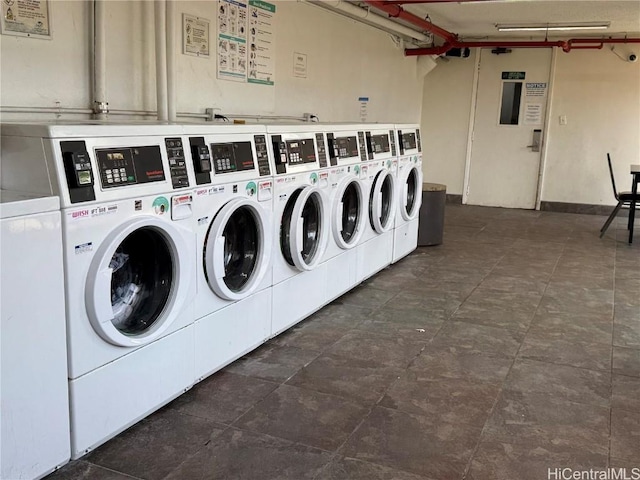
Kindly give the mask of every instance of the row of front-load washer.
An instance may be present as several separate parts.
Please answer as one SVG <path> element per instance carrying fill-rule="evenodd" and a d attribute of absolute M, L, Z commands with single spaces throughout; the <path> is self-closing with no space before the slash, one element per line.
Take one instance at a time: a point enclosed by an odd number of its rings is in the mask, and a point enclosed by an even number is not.
<path fill-rule="evenodd" d="M 334 125 L 312 123 L 295 125 L 72 125 L 2 125 L 2 188 L 59 196 L 61 204 L 67 329 L 71 459 L 80 457 L 177 396 L 196 383 L 306 317 L 383 268 L 408 254 L 416 248 L 422 177 L 420 134 L 417 125 L 348 124 Z"/>

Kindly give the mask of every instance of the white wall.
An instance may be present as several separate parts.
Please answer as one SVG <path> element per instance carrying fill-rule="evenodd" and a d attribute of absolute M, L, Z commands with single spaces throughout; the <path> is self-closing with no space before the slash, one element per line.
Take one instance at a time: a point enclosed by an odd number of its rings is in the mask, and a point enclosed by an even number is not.
<path fill-rule="evenodd" d="M 618 190 L 630 190 L 631 178 L 629 172 L 629 163 L 640 163 L 640 65 L 622 60 L 606 48 L 602 50 L 577 50 L 568 54 L 558 53 L 553 102 L 551 112 L 551 126 L 548 138 L 548 152 L 542 196 L 544 201 L 597 204 L 615 204 L 606 161 L 606 152 L 611 153 L 616 172 Z M 616 46 L 620 52 L 639 52 L 640 47 L 636 45 L 632 47 Z M 567 115 L 567 125 L 559 125 L 559 115 Z"/>
<path fill-rule="evenodd" d="M 421 134 L 423 142 L 423 167 L 425 181 L 446 184 L 448 194 L 462 194 L 463 187 L 469 118 L 476 50 L 467 58 L 452 58 L 448 61 L 438 60 L 439 65 L 425 77 L 423 95 L 423 109 L 421 125 Z"/>
<path fill-rule="evenodd" d="M 359 121 L 359 96 L 370 97 L 368 121 L 393 122 L 419 122 L 422 103 L 422 79 L 416 75 L 416 57 L 406 58 L 388 34 L 309 5 L 292 1 L 276 1 L 276 87 L 221 81 L 216 78 L 215 48 L 208 59 L 177 54 L 178 111 L 203 112 L 206 107 L 220 108 L 221 113 L 270 114 L 300 116 L 305 112 L 317 114 L 321 121 Z M 1 78 L 0 103 L 4 106 L 56 106 L 88 108 L 91 104 L 89 46 L 90 39 L 88 2 L 58 0 L 50 3 L 53 26 L 53 39 L 48 41 L 0 35 Z M 107 99 L 111 109 L 155 109 L 153 3 L 145 1 L 107 1 Z M 186 13 L 211 19 L 211 39 L 215 38 L 216 2 L 194 1 L 176 1 L 179 18 Z M 308 54 L 308 79 L 293 78 L 293 51 Z M 4 114 L 4 119 L 16 117 Z"/>
<path fill-rule="evenodd" d="M 610 152 L 614 161 L 619 188 L 628 190 L 630 185 L 629 164 L 640 162 L 640 62 L 632 63 L 621 60 L 606 47 L 602 50 L 575 50 L 569 53 L 558 52 L 551 111 L 551 125 L 546 137 L 548 151 L 541 197 L 543 201 L 609 205 L 615 203 L 606 164 L 606 153 Z M 447 184 L 448 193 L 461 194 L 463 189 L 465 159 L 474 65 L 471 57 L 467 59 L 452 58 L 448 63 L 442 63 L 425 78 L 423 99 L 422 132 L 425 156 L 425 179 Z M 620 45 L 615 48 L 622 54 L 633 52 L 640 55 L 640 47 Z M 559 125 L 559 115 L 567 115 L 567 125 Z"/>

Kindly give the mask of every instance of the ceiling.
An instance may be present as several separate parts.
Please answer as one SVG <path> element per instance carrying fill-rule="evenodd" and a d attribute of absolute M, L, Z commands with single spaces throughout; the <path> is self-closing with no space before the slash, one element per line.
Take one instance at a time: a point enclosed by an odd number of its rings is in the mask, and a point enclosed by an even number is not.
<path fill-rule="evenodd" d="M 640 0 L 605 0 L 595 1 L 573 0 L 492 0 L 456 2 L 447 0 L 428 2 L 408 2 L 401 5 L 405 10 L 422 18 L 428 15 L 431 22 L 438 26 L 458 35 L 464 40 L 469 40 L 485 38 L 497 39 L 516 38 L 537 40 L 545 38 L 545 32 L 497 32 L 495 24 L 562 24 L 610 22 L 610 28 L 605 30 L 558 32 L 549 32 L 548 38 L 569 38 L 582 37 L 597 38 L 613 36 L 640 36 Z M 400 20 L 405 25 L 411 25 Z"/>

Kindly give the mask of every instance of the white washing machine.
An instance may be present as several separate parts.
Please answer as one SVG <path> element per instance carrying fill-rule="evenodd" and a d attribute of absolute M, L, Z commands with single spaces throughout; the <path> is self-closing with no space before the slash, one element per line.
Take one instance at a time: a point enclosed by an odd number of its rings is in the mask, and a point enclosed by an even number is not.
<path fill-rule="evenodd" d="M 0 191 L 0 368 L 0 375 L 2 406 L 0 414 L 0 479 L 29 479 L 42 477 L 68 461 L 70 457 L 70 438 L 64 286 L 60 205 L 58 198 L 6 191 Z"/>
<path fill-rule="evenodd" d="M 273 260 L 273 302 L 271 335 L 274 336 L 297 323 L 327 303 L 326 285 L 328 281 L 326 263 L 322 263 L 330 234 L 330 208 L 328 202 L 328 172 L 320 170 L 327 168 L 327 154 L 322 129 L 315 124 L 302 125 L 267 125 L 268 139 L 273 154 L 274 190 L 274 216 L 275 222 Z"/>
<path fill-rule="evenodd" d="M 419 125 L 415 124 L 396 125 L 399 155 L 397 175 L 398 186 L 397 209 L 395 221 L 392 264 L 403 258 L 417 248 L 419 215 L 422 199 L 422 184 L 423 180 L 422 163 L 422 152 Z"/>
<path fill-rule="evenodd" d="M 397 174 L 398 162 L 393 125 L 369 124 L 365 132 L 365 138 L 367 146 L 368 160 L 361 168 L 361 175 L 365 182 L 367 194 L 367 210 L 368 216 L 363 235 L 357 249 L 357 277 L 358 283 L 370 277 L 390 264 L 392 260 L 395 218 L 397 207 Z"/>
<path fill-rule="evenodd" d="M 193 300 L 195 296 L 195 235 L 191 230 L 192 199 L 182 140 L 175 127 L 165 125 L 143 126 L 90 125 L 14 126 L 4 124 L 2 128 L 2 152 L 3 182 L 25 183 L 33 189 L 53 190 L 61 199 L 65 278 L 71 426 L 71 458 L 78 458 L 190 388 L 194 380 Z"/>
<path fill-rule="evenodd" d="M 196 178 L 193 225 L 197 235 L 197 283 L 195 335 L 195 357 L 196 379 L 200 380 L 262 344 L 271 334 L 271 299 L 272 269 L 271 262 L 273 235 L 273 182 L 268 155 L 265 127 L 245 125 L 219 125 L 215 126 L 185 126 Z"/>
<path fill-rule="evenodd" d="M 329 160 L 328 174 L 331 232 L 324 258 L 327 270 L 327 296 L 329 302 L 345 293 L 358 283 L 357 270 L 357 247 L 365 230 L 367 219 L 368 192 L 365 183 L 361 178 L 361 165 L 368 159 L 363 126 L 349 125 L 330 125 L 326 127 L 327 149 Z"/>

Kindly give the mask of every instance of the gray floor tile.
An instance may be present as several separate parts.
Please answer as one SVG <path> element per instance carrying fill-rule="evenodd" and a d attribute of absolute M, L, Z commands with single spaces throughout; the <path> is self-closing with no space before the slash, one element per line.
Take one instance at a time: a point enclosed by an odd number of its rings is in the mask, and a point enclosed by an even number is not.
<path fill-rule="evenodd" d="M 611 360 L 612 346 L 602 343 L 586 343 L 554 338 L 549 336 L 545 333 L 529 332 L 526 337 L 519 352 L 520 357 L 552 363 L 567 365 L 582 368 L 607 371 L 611 371 Z"/>
<path fill-rule="evenodd" d="M 447 321 L 433 340 L 430 345 L 439 347 L 446 346 L 452 346 L 473 353 L 480 353 L 501 355 L 508 356 L 514 356 L 517 352 L 524 337 L 524 333 L 512 330 L 505 329 L 473 324 L 461 321 Z"/>
<path fill-rule="evenodd" d="M 498 327 L 524 331 L 528 328 L 542 295 L 534 293 L 521 294 L 484 288 L 484 283 L 473 292 L 451 318 L 458 320 L 494 327 Z"/>
<path fill-rule="evenodd" d="M 597 343 L 611 345 L 612 341 L 613 323 L 612 315 L 602 315 L 559 313 L 550 314 L 539 312 L 534 316 L 529 332 L 531 334 L 538 335 L 542 335 L 551 340 L 562 340 L 570 342 Z"/>
<path fill-rule="evenodd" d="M 291 346 L 307 350 L 318 351 L 322 351 L 334 343 L 347 333 L 351 329 L 347 327 L 313 322 L 304 322 L 274 338 L 269 342 L 273 344 Z"/>
<path fill-rule="evenodd" d="M 315 480 L 427 480 L 424 477 L 383 466 L 346 457 L 339 457 L 331 462 Z"/>
<path fill-rule="evenodd" d="M 182 413 L 211 420 L 225 424 L 230 424 L 278 387 L 277 383 L 270 382 L 255 378 L 223 371 L 213 375 L 196 385 L 189 391 L 171 403 L 169 407 Z"/>
<path fill-rule="evenodd" d="M 396 292 L 386 290 L 372 287 L 373 286 L 362 285 L 345 294 L 334 302 L 343 304 L 369 308 L 375 308 L 383 305 L 396 295 Z"/>
<path fill-rule="evenodd" d="M 536 445 L 552 447 L 557 451 L 578 449 L 600 455 L 607 455 L 609 446 L 609 407 L 605 406 L 579 404 L 562 400 L 542 394 L 508 390 L 504 390 L 500 396 L 495 408 L 484 429 L 483 437 L 501 442 Z"/>
<path fill-rule="evenodd" d="M 163 409 L 133 427 L 88 455 L 85 460 L 95 464 L 147 480 L 162 479 L 183 462 L 203 447 L 222 432 L 224 427 L 208 420 L 188 415 L 184 415 L 171 409 Z"/>
<path fill-rule="evenodd" d="M 640 348 L 627 348 L 615 346 L 613 348 L 613 373 L 630 376 L 640 377 Z M 638 391 L 640 397 L 640 390 L 639 392 Z"/>
<path fill-rule="evenodd" d="M 264 480 L 294 480 L 313 479 L 331 459 L 332 454 L 321 450 L 297 444 L 269 436 L 230 428 L 224 433 L 212 441 L 209 445 L 187 460 L 166 477 L 166 480 L 209 480 L 213 479 Z"/>
<path fill-rule="evenodd" d="M 380 403 L 381 406 L 452 423 L 474 425 L 479 427 L 483 426 L 500 391 L 500 385 L 484 383 L 467 379 L 453 379 L 444 377 L 431 379 L 422 379 L 412 371 L 409 371 L 388 390 Z"/>
<path fill-rule="evenodd" d="M 372 404 L 379 400 L 385 391 L 402 373 L 404 369 L 386 366 L 366 360 L 361 360 L 334 355 L 323 355 L 301 370 L 287 382 L 287 384 L 339 396 L 362 404 Z"/>
<path fill-rule="evenodd" d="M 437 419 L 413 415 L 389 409 L 376 407 L 349 440 L 344 449 L 344 454 L 349 457 L 372 462 L 435 479 L 461 478 L 467 463 L 480 436 L 481 429 L 473 426 L 447 423 Z"/>
<path fill-rule="evenodd" d="M 517 359 L 505 382 L 505 387 L 509 389 L 527 393 L 542 394 L 563 401 L 603 406 L 609 405 L 611 375 L 608 373 L 524 359 Z"/>
<path fill-rule="evenodd" d="M 259 432 L 325 450 L 333 451 L 340 447 L 368 412 L 367 408 L 346 399 L 288 385 L 282 385 L 275 391 L 235 423 L 238 428 Z"/>
<path fill-rule="evenodd" d="M 292 376 L 300 369 L 309 363 L 321 353 L 317 351 L 307 350 L 294 347 L 268 344 L 228 366 L 225 370 L 229 372 L 263 379 L 276 382 L 283 382 Z"/>
<path fill-rule="evenodd" d="M 612 407 L 630 411 L 640 411 L 640 378 L 620 375 L 613 375 L 612 382 L 612 394 L 611 405 Z"/>
<path fill-rule="evenodd" d="M 611 456 L 619 459 L 632 461 L 637 463 L 639 458 L 640 446 L 640 410 L 629 411 L 613 407 L 611 414 Z"/>
<path fill-rule="evenodd" d="M 137 478 L 129 475 L 124 474 L 105 468 L 93 464 L 83 460 L 79 460 L 68 464 L 45 478 L 48 480 L 137 480 Z"/>
<path fill-rule="evenodd" d="M 409 364 L 425 346 L 428 339 L 419 339 L 413 340 L 402 337 L 392 337 L 358 330 L 348 333 L 328 349 L 326 353 L 355 359 L 368 361 L 382 365 L 399 368 L 406 368 Z"/>
<path fill-rule="evenodd" d="M 372 308 L 361 307 L 341 304 L 338 299 L 314 314 L 304 321 L 304 324 L 331 325 L 347 328 L 354 328 L 361 322 L 367 319 L 373 311 Z"/>
<path fill-rule="evenodd" d="M 544 447 L 533 444 L 528 444 L 521 445 L 495 441 L 488 439 L 482 441 L 473 458 L 469 472 L 466 478 L 470 480 L 536 480 L 554 478 L 549 476 L 549 468 L 555 476 L 555 468 L 572 468 L 576 470 L 587 470 L 591 468 L 604 470 L 607 466 L 607 455 L 598 455 L 580 450 L 557 452 L 551 447 Z M 561 478 L 559 470 L 557 478 Z"/>
<path fill-rule="evenodd" d="M 383 307 L 370 315 L 368 319 L 359 324 L 355 329 L 375 333 L 394 336 L 400 336 L 425 342 L 431 339 L 443 325 L 444 320 L 437 315 L 432 315 L 431 312 L 422 310 L 406 311 L 397 310 L 393 308 Z"/>

